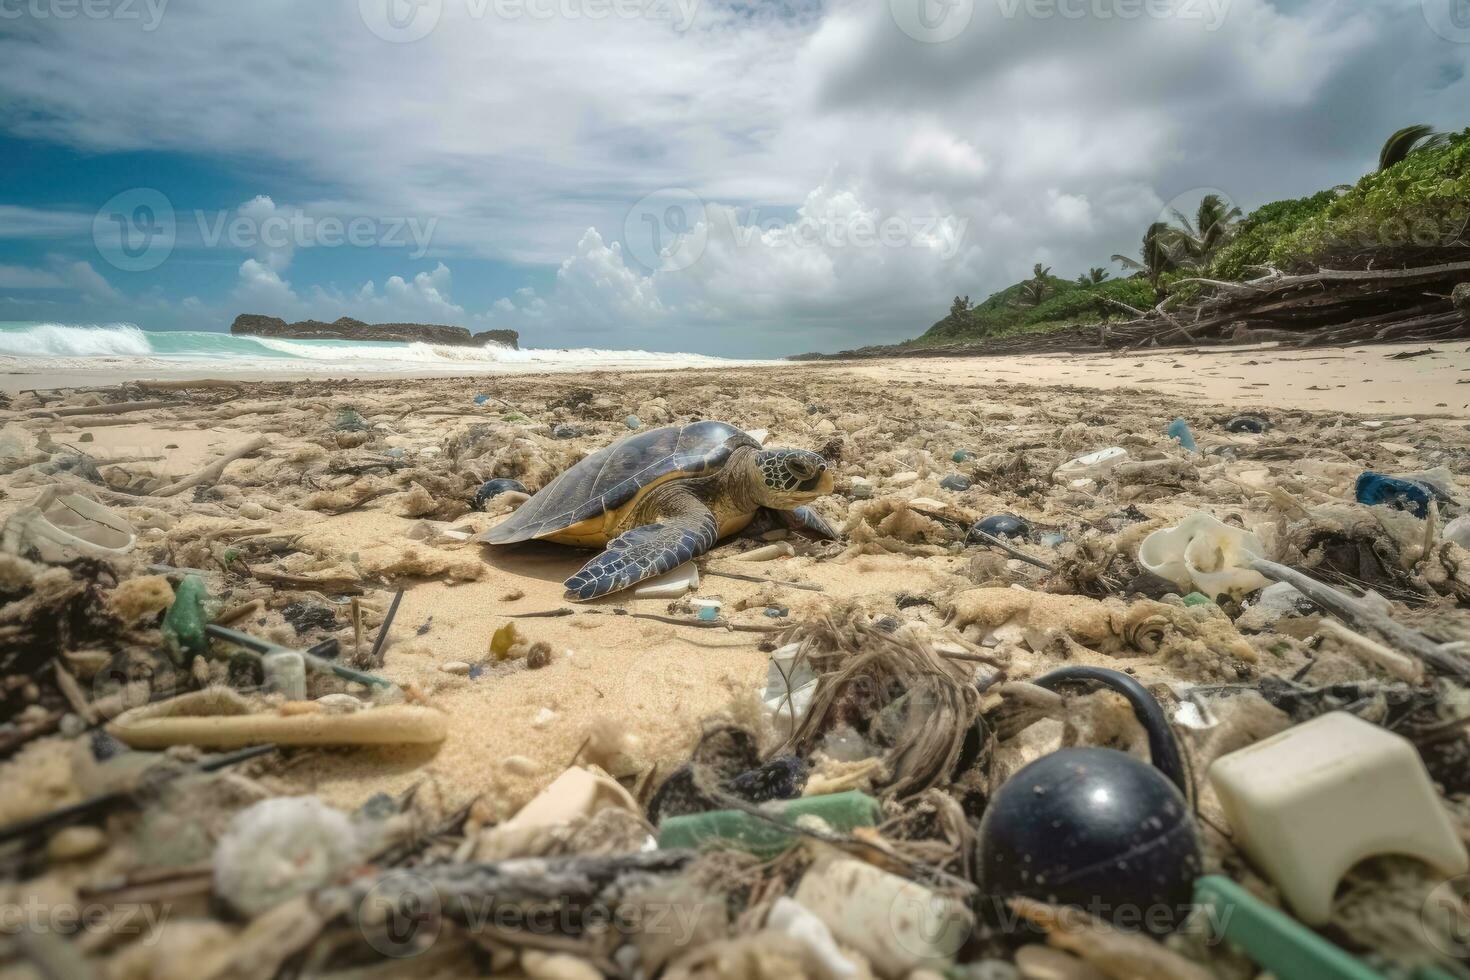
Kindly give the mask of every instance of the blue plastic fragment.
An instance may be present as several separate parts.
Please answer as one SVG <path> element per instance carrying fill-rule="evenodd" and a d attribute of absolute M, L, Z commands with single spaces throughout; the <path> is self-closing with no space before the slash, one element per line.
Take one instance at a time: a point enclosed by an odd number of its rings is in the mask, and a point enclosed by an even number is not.
<path fill-rule="evenodd" d="M 789 615 L 789 608 L 785 607 L 766 607 L 764 611 L 764 615 L 770 618 L 781 618 Z"/>
<path fill-rule="evenodd" d="M 963 491 L 967 490 L 972 486 L 972 482 L 965 476 L 958 474 L 950 474 L 942 479 L 939 485 L 945 489 L 955 491 Z"/>
<path fill-rule="evenodd" d="M 720 609 L 716 606 L 708 605 L 706 606 L 701 606 L 698 611 L 698 620 L 707 622 L 719 620 Z"/>
<path fill-rule="evenodd" d="M 1369 471 L 1365 471 L 1358 477 L 1355 488 L 1356 502 L 1370 506 L 1387 506 L 1394 509 L 1408 511 L 1420 519 L 1427 516 L 1429 500 L 1435 495 L 1431 487 L 1416 482 Z"/>
<path fill-rule="evenodd" d="M 489 396 L 485 394 L 476 394 L 473 399 L 475 405 L 483 405 L 489 401 Z"/>
<path fill-rule="evenodd" d="M 1186 421 L 1181 418 L 1176 418 L 1169 425 L 1166 430 L 1167 437 L 1178 442 L 1187 452 L 1197 452 L 1197 444 Z"/>

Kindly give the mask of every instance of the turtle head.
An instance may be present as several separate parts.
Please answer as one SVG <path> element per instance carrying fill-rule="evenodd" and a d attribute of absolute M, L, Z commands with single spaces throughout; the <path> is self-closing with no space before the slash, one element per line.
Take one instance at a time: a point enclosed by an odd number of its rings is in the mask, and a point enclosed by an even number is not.
<path fill-rule="evenodd" d="M 760 481 L 759 495 L 764 506 L 779 509 L 790 509 L 830 493 L 833 488 L 834 482 L 825 459 L 817 453 L 795 449 L 762 449 L 754 455 Z"/>

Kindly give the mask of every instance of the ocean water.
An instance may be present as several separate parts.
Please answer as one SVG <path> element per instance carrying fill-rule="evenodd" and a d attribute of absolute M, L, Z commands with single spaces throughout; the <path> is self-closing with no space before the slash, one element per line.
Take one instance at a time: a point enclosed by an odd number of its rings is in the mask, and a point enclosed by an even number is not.
<path fill-rule="evenodd" d="M 80 325 L 31 322 L 0 322 L 0 372 L 61 374 L 70 371 L 116 371 L 120 373 L 210 373 L 435 374 L 514 373 L 618 368 L 647 369 L 732 365 L 742 363 L 703 355 L 629 350 L 573 349 L 512 349 L 496 345 L 465 347 L 428 344 L 323 340 L 288 340 L 199 331 L 146 331 L 132 324 Z"/>

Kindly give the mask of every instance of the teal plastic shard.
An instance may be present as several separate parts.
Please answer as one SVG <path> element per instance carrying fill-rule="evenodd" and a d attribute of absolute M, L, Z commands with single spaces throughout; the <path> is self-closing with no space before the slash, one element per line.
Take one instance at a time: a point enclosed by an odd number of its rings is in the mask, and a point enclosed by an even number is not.
<path fill-rule="evenodd" d="M 774 858 L 794 844 L 798 835 L 780 825 L 793 823 L 802 816 L 817 816 L 836 833 L 847 833 L 859 827 L 875 826 L 881 818 L 881 808 L 875 799 L 857 791 L 800 798 L 773 809 L 761 808 L 781 822 L 766 820 L 740 810 L 724 810 L 666 818 L 660 824 L 658 842 L 660 849 L 697 849 L 714 847 L 742 850 L 762 859 Z"/>
<path fill-rule="evenodd" d="M 209 646 L 205 629 L 210 619 L 205 607 L 209 599 L 206 585 L 200 577 L 189 574 L 176 587 L 174 601 L 164 618 L 161 629 L 165 644 L 173 660 L 181 666 L 187 666 L 194 658 L 205 654 Z"/>
<path fill-rule="evenodd" d="M 1281 911 L 1258 899 L 1233 881 L 1223 876 L 1209 875 L 1196 879 L 1194 896 L 1212 936 L 1225 939 L 1242 950 L 1256 963 L 1280 980 L 1385 980 L 1381 974 Z"/>

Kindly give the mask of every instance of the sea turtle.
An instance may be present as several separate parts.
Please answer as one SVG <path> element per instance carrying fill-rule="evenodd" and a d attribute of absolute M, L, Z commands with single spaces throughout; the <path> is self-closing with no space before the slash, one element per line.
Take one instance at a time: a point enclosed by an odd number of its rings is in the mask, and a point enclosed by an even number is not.
<path fill-rule="evenodd" d="M 567 598 L 587 601 L 668 571 L 713 547 L 720 538 L 744 529 L 759 515 L 813 536 L 836 538 L 829 524 L 803 504 L 832 491 L 833 477 L 819 454 L 799 449 L 765 449 L 744 431 L 723 422 L 706 420 L 636 432 L 582 459 L 532 496 L 509 518 L 476 538 L 495 545 L 542 539 L 570 545 L 606 548 L 565 582 Z"/>

